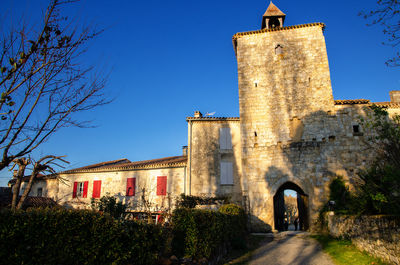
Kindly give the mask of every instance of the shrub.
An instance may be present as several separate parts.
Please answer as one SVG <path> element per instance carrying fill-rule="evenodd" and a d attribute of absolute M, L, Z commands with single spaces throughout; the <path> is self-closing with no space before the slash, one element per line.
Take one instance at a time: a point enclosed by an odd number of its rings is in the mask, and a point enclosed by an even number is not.
<path fill-rule="evenodd" d="M 368 143 L 377 157 L 373 164 L 366 170 L 359 173 L 359 183 L 355 186 L 356 190 L 356 198 L 355 202 L 357 203 L 356 212 L 367 214 L 389 214 L 400 215 L 400 120 L 400 115 L 393 115 L 390 119 L 387 110 L 379 106 L 373 105 L 369 107 L 372 110 L 368 116 L 362 123 L 366 130 L 370 130 L 373 136 L 368 139 Z"/>
<path fill-rule="evenodd" d="M 43 209 L 31 209 L 27 211 L 14 211 L 4 210 L 0 212 L 0 259 L 3 264 L 151 264 L 155 262 L 163 249 L 164 235 L 160 227 L 132 222 L 121 222 L 117 221 L 107 214 L 103 214 L 87 210 Z"/>
<path fill-rule="evenodd" d="M 99 200 L 92 198 L 91 203 L 91 207 L 96 210 L 110 214 L 113 217 L 117 219 L 121 218 L 125 212 L 127 206 L 121 202 L 117 202 L 116 198 L 107 194 L 107 195 L 100 198 L 100 200 Z"/>
<path fill-rule="evenodd" d="M 246 224 L 243 220 L 244 211 L 239 207 L 235 205 L 230 205 L 225 207 L 219 212 L 207 210 L 203 210 L 183 208 L 179 208 L 174 211 L 172 219 L 173 221 L 173 232 L 174 238 L 172 242 L 172 248 L 175 254 L 179 256 L 183 256 L 197 259 L 203 257 L 208 259 L 218 254 L 221 249 L 232 244 L 232 245 L 239 246 L 237 242 L 239 238 L 244 241 L 246 233 Z"/>
<path fill-rule="evenodd" d="M 385 165 L 374 165 L 367 170 L 360 173 L 359 176 L 361 181 L 357 186 L 356 200 L 358 212 L 366 214 L 383 214 L 400 215 L 400 168 L 387 164 Z"/>
<path fill-rule="evenodd" d="M 194 208 L 198 205 L 205 205 L 216 204 L 217 202 L 224 203 L 224 204 L 229 202 L 229 197 L 225 196 L 209 197 L 204 197 L 189 195 L 181 194 L 177 201 L 177 205 L 178 207 L 189 208 Z"/>
<path fill-rule="evenodd" d="M 219 207 L 219 212 L 229 216 L 229 221 L 230 225 L 227 228 L 230 239 L 231 244 L 233 248 L 240 249 L 245 248 L 246 246 L 244 238 L 246 238 L 247 230 L 247 216 L 243 208 L 237 205 L 233 204 L 227 204 Z"/>
<path fill-rule="evenodd" d="M 330 191 L 329 200 L 331 201 L 335 201 L 334 211 L 338 213 L 347 213 L 351 210 L 353 202 L 352 199 L 351 195 L 348 188 L 345 184 L 342 177 L 338 176 L 334 179 L 333 179 L 329 186 Z"/>

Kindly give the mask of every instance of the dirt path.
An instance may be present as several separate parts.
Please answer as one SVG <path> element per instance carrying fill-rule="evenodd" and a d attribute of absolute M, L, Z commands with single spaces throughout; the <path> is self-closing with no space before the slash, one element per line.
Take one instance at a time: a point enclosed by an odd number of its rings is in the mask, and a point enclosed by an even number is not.
<path fill-rule="evenodd" d="M 322 252 L 320 245 L 314 240 L 308 237 L 308 233 L 300 232 L 284 232 L 278 234 L 273 241 L 264 244 L 256 250 L 254 252 L 248 264 L 255 265 L 306 265 L 310 264 L 315 265 L 335 265 L 328 255 Z"/>

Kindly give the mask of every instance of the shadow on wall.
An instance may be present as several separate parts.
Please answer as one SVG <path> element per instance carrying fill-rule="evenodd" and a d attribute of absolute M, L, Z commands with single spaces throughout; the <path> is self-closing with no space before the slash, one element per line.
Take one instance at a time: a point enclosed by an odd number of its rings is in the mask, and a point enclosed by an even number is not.
<path fill-rule="evenodd" d="M 232 149 L 222 150 L 220 149 L 219 138 L 219 129 L 223 127 L 229 127 L 231 132 L 231 133 L 238 130 L 229 122 L 221 126 L 215 126 L 206 124 L 199 126 L 196 133 L 201 139 L 194 143 L 192 149 L 192 180 L 191 195 L 210 197 L 231 195 L 231 201 L 237 203 L 242 204 L 241 198 L 242 188 L 240 181 L 240 176 L 238 163 L 240 163 L 235 154 L 235 150 L 240 151 L 237 145 L 241 143 L 238 140 L 232 141 Z M 221 185 L 221 161 L 232 162 L 233 170 L 233 185 Z"/>
<path fill-rule="evenodd" d="M 262 198 L 253 198 L 252 204 L 252 212 L 260 213 L 267 212 L 274 217 L 261 221 L 254 215 L 251 219 L 257 231 L 265 226 L 277 228 L 277 212 L 272 210 L 274 203 L 271 199 L 279 193 L 286 183 L 295 183 L 308 197 L 308 207 L 306 207 L 306 214 L 308 219 L 303 222 L 309 223 L 312 230 L 321 208 L 327 203 L 329 194 L 329 184 L 334 177 L 341 175 L 351 186 L 357 179 L 357 172 L 361 169 L 366 167 L 374 160 L 374 153 L 369 151 L 368 139 L 372 135 L 372 131 L 368 131 L 360 126 L 360 118 L 367 119 L 366 111 L 367 105 L 357 106 L 338 108 L 335 113 L 323 111 L 317 111 L 300 118 L 302 128 L 298 130 L 302 133 L 297 133 L 298 140 L 266 146 L 257 146 L 257 152 L 271 154 L 268 159 L 268 168 L 257 182 L 260 183 L 264 182 L 265 191 L 269 191 L 268 203 L 265 202 L 266 196 Z M 359 126 L 356 133 L 353 127 L 356 123 Z M 268 205 L 268 210 L 259 209 Z"/>
<path fill-rule="evenodd" d="M 243 173 L 248 179 L 251 218 L 253 228 L 262 230 L 274 226 L 274 205 L 273 198 L 283 183 L 291 182 L 300 187 L 308 197 L 309 204 L 307 210 L 310 226 L 316 218 L 319 210 L 328 200 L 328 184 L 334 176 L 341 175 L 352 184 L 359 168 L 367 165 L 372 159 L 373 153 L 367 151 L 369 147 L 365 143 L 368 134 L 353 133 L 353 125 L 359 123 L 359 116 L 366 118 L 364 111 L 360 105 L 352 105 L 334 106 L 329 73 L 329 66 L 325 52 L 325 44 L 322 36 L 313 35 L 305 39 L 283 32 L 273 32 L 260 43 L 243 41 L 243 46 L 238 48 L 238 68 L 242 143 Z M 282 52 L 278 54 L 273 51 L 276 45 L 282 46 Z"/>

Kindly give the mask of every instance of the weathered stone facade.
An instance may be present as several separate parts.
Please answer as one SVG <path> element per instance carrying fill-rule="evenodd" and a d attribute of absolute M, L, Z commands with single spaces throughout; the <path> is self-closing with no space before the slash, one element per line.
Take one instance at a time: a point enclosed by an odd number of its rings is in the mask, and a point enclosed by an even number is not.
<path fill-rule="evenodd" d="M 189 154 L 188 167 L 188 178 L 191 180 L 187 182 L 190 186 L 188 188 L 190 195 L 207 196 L 230 195 L 232 201 L 242 203 L 243 185 L 241 175 L 241 149 L 240 126 L 239 118 L 224 118 L 188 117 L 188 150 Z M 233 180 L 232 184 L 221 184 L 221 161 L 231 162 L 233 167 Z M 231 140 L 231 148 L 227 149 L 220 148 L 220 138 L 221 128 L 229 128 Z"/>
<path fill-rule="evenodd" d="M 336 216 L 331 212 L 326 214 L 328 232 L 333 236 L 339 238 L 349 238 L 359 249 L 363 250 L 392 264 L 400 264 L 400 221 L 398 216 Z"/>

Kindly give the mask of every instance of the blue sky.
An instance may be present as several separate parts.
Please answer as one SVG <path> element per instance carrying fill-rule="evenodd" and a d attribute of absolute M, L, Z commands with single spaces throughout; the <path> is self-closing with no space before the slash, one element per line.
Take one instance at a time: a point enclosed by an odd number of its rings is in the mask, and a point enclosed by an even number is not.
<path fill-rule="evenodd" d="M 67 168 L 73 168 L 104 161 L 125 158 L 135 161 L 181 154 L 181 147 L 187 144 L 187 125 L 184 117 L 193 115 L 193 111 L 216 112 L 214 116 L 238 116 L 238 91 L 236 61 L 231 40 L 234 33 L 260 29 L 261 19 L 269 3 L 265 0 L 240 1 L 236 0 L 170 1 L 149 0 L 145 1 L 120 1 L 84 0 L 71 6 L 64 12 L 70 17 L 77 17 L 81 23 L 92 23 L 107 30 L 89 46 L 89 52 L 84 60 L 111 71 L 107 87 L 107 94 L 116 99 L 107 106 L 82 114 L 82 119 L 94 120 L 96 128 L 90 129 L 66 128 L 54 135 L 32 155 L 36 157 L 49 154 L 66 155 L 71 164 Z M 395 53 L 392 47 L 382 45 L 384 38 L 381 27 L 366 27 L 366 21 L 357 13 L 376 7 L 376 1 L 365 1 L 293 1 L 282 0 L 273 2 L 286 14 L 285 26 L 323 21 L 327 26 L 325 32 L 334 99 L 366 98 L 375 101 L 389 101 L 389 90 L 400 90 L 400 68 L 388 68 L 383 62 Z M 33 21 L 39 17 L 47 0 L 3 0 L 0 11 L 1 17 L 8 13 L 15 17 L 22 13 L 27 14 Z M 5 186 L 11 174 L 4 170 L 0 175 L 0 186 Z"/>

